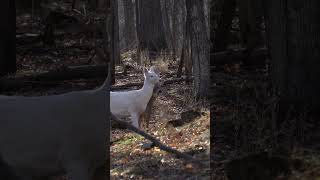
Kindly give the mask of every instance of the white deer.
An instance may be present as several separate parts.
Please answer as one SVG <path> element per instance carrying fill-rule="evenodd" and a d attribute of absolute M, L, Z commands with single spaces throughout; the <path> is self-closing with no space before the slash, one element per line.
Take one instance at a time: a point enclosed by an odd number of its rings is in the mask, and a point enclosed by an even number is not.
<path fill-rule="evenodd" d="M 109 77 L 99 89 L 73 92 L 57 95 L 37 97 L 7 96 L 0 96 L 0 153 L 4 162 L 8 164 L 17 175 L 25 179 L 30 179 L 46 177 L 66 173 L 69 180 L 90 180 L 94 175 L 95 170 L 106 164 L 106 159 L 110 157 L 106 155 L 107 141 L 109 139 L 108 128 L 109 128 L 108 119 L 109 98 L 108 89 L 110 79 Z"/>
<path fill-rule="evenodd" d="M 151 98 L 155 87 L 156 86 L 160 84 L 160 80 L 159 73 L 156 68 L 152 66 L 149 71 L 145 68 L 143 68 L 144 79 L 144 83 L 142 88 L 138 90 L 125 91 L 121 92 L 110 92 L 110 109 L 112 113 L 116 116 L 121 117 L 130 116 L 132 125 L 138 128 L 139 128 L 139 120 L 140 116 L 146 109 L 147 105 Z"/>

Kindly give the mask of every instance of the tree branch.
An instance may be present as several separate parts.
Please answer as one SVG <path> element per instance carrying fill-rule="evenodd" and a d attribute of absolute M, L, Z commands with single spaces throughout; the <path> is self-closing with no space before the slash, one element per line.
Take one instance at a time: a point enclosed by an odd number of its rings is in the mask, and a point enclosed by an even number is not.
<path fill-rule="evenodd" d="M 113 120 L 115 124 L 119 127 L 125 128 L 130 130 L 140 135 L 154 143 L 154 144 L 162 150 L 176 155 L 177 157 L 182 158 L 188 161 L 196 164 L 201 166 L 204 165 L 202 161 L 198 160 L 193 158 L 193 156 L 181 152 L 166 145 L 162 143 L 154 137 L 139 129 L 130 124 L 129 123 L 119 119 L 111 113 L 111 120 Z"/>

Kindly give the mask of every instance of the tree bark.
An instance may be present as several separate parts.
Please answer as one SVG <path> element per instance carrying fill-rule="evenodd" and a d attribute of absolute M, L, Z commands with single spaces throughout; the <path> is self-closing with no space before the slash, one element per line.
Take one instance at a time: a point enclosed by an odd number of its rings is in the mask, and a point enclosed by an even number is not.
<path fill-rule="evenodd" d="M 141 50 L 147 50 L 150 52 L 154 52 L 158 53 L 162 50 L 167 48 L 167 44 L 164 31 L 162 16 L 160 5 L 160 0 L 154 0 L 150 1 L 144 0 L 136 0 L 137 6 L 137 29 L 139 45 Z"/>
<path fill-rule="evenodd" d="M 114 37 L 113 39 L 114 31 L 114 25 L 113 27 L 114 19 L 114 15 L 113 17 L 114 9 L 113 0 L 108 0 L 106 3 L 106 27 L 104 35 L 105 37 L 104 41 L 105 45 L 105 53 L 107 57 L 110 57 L 110 68 L 111 80 L 111 84 L 115 84 L 115 68 L 114 49 Z"/>
<path fill-rule="evenodd" d="M 265 2 L 267 19 L 268 45 L 271 59 L 272 77 L 275 89 L 280 98 L 279 105 L 279 110 L 277 124 L 281 123 L 288 118 L 288 113 L 290 108 L 294 108 L 295 112 L 295 117 L 291 116 L 291 120 L 303 113 L 308 113 L 308 116 L 317 120 L 312 123 L 314 131 L 310 132 L 318 132 L 319 128 L 320 96 L 320 85 L 319 81 L 320 73 L 319 69 L 320 67 L 320 40 L 319 35 L 320 29 L 319 14 L 320 2 L 317 0 L 307 0 L 303 1 L 295 0 L 272 0 Z M 297 129 L 306 124 L 297 124 Z"/>
<path fill-rule="evenodd" d="M 177 38 L 178 25 L 177 21 L 178 23 L 178 15 L 179 11 L 178 4 L 176 1 L 177 0 L 173 0 L 173 4 L 172 21 L 172 41 L 173 39 L 172 46 L 172 55 L 174 63 L 176 61 L 177 51 L 176 53 L 177 49 L 177 43 L 178 39 Z"/>
<path fill-rule="evenodd" d="M 163 21 L 164 29 L 166 40 L 166 41 L 168 44 L 168 48 L 171 49 L 172 49 L 173 38 L 172 36 L 171 19 L 170 17 L 171 1 L 165 0 L 161 2 L 162 7 L 161 12 L 162 10 L 162 17 Z"/>
<path fill-rule="evenodd" d="M 0 77 L 11 73 L 15 73 L 16 71 L 16 50 L 15 46 L 16 46 L 15 42 L 16 36 L 15 32 L 16 22 L 16 16 L 15 1 L 7 0 L 6 0 L 2 2 L 0 12 L 0 21 L 1 25 L 0 36 L 1 41 L 0 42 Z"/>
<path fill-rule="evenodd" d="M 232 22 L 232 20 L 235 14 L 236 2 L 236 0 L 223 0 L 223 2 L 219 1 L 217 1 L 222 3 L 221 8 L 221 16 L 217 19 L 216 20 L 218 25 L 216 34 L 215 36 L 214 51 L 217 52 L 226 50 L 228 43 L 230 33 L 230 29 Z"/>
<path fill-rule="evenodd" d="M 135 16 L 134 11 L 134 5 L 132 1 L 133 0 L 123 0 L 124 8 L 124 20 L 125 18 L 124 30 L 125 42 L 126 48 L 128 48 L 132 47 L 132 43 L 136 41 L 136 33 L 134 17 Z"/>
<path fill-rule="evenodd" d="M 239 6 L 240 16 L 239 14 L 240 22 L 240 27 L 242 44 L 247 47 L 248 51 L 249 52 L 250 52 L 259 45 L 261 44 L 262 39 L 260 31 L 260 27 L 262 20 L 262 0 L 239 0 Z"/>
<path fill-rule="evenodd" d="M 194 95 L 196 100 L 207 98 L 209 94 L 210 72 L 209 59 L 210 47 L 209 42 L 209 38 L 208 38 L 203 7 L 203 0 L 187 0 L 186 3 L 187 8 L 187 12 L 191 17 L 190 35 L 191 39 L 191 54 L 193 65 L 194 87 Z"/>
<path fill-rule="evenodd" d="M 179 61 L 183 61 L 180 63 L 183 63 L 185 68 L 185 74 L 187 77 L 188 80 L 190 76 L 191 77 L 192 70 L 192 66 L 191 49 L 191 29 L 190 31 L 191 25 L 191 18 L 189 6 L 187 6 L 186 7 L 187 3 L 185 0 L 186 11 L 185 13 L 186 17 L 184 29 L 183 47 L 182 48 L 181 60 Z M 187 81 L 187 84 L 191 83 L 189 82 L 191 81 Z M 181 66 L 180 68 L 182 68 Z"/>
<path fill-rule="evenodd" d="M 112 58 L 114 59 L 115 65 L 119 65 L 120 63 L 120 54 L 119 37 L 119 25 L 118 8 L 118 2 L 117 0 L 112 2 L 113 7 L 112 13 L 112 28 L 113 26 L 112 33 L 112 38 L 111 36 L 112 42 Z"/>

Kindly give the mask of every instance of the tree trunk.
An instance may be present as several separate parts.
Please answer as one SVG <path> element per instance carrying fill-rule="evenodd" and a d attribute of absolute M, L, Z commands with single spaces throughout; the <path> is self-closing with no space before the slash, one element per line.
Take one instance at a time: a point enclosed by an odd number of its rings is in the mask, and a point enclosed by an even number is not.
<path fill-rule="evenodd" d="M 177 33 L 178 29 L 177 25 L 178 26 L 177 21 L 178 15 L 176 14 L 180 12 L 178 12 L 179 7 L 178 9 L 178 2 L 177 4 L 176 0 L 173 0 L 173 4 L 172 21 L 172 42 L 173 40 L 172 45 L 172 55 L 174 63 L 176 60 L 176 55 L 177 47 L 176 49 L 178 39 L 177 38 Z"/>
<path fill-rule="evenodd" d="M 262 36 L 261 38 L 260 27 L 262 20 L 262 1 L 260 0 L 239 0 L 239 6 L 240 16 L 239 14 L 240 21 L 240 25 L 242 44 L 246 46 L 247 46 L 248 51 L 250 52 L 259 45 L 261 44 Z"/>
<path fill-rule="evenodd" d="M 107 55 L 107 58 L 111 60 L 109 61 L 112 62 L 112 57 L 110 53 L 107 52 L 111 52 L 110 49 L 110 31 L 111 29 L 109 25 L 111 24 L 110 21 L 112 13 L 111 9 L 112 5 L 112 0 L 105 0 L 106 12 L 106 28 L 104 34 L 107 35 L 103 38 L 106 38 L 104 42 L 105 42 L 105 51 Z M 107 170 L 111 168 L 110 166 L 110 162 L 111 162 L 109 154 L 110 154 L 110 143 L 111 125 L 110 121 L 111 123 L 110 115 L 111 117 L 110 107 L 110 103 L 108 103 L 108 105 L 106 109 L 106 112 L 108 116 L 108 118 L 106 121 L 106 133 L 108 133 L 106 141 L 106 166 L 103 170 Z M 114 68 L 112 72 L 112 70 L 111 63 L 109 63 L 108 68 L 108 79 L 110 75 L 111 80 L 111 84 L 108 85 L 107 98 L 106 100 L 110 102 L 110 87 L 112 83 L 113 85 L 115 81 L 115 72 Z M 109 177 L 105 172 L 105 176 L 104 176 L 100 179 L 108 179 Z"/>
<path fill-rule="evenodd" d="M 168 48 L 171 49 L 167 51 L 169 52 L 173 47 L 173 41 L 174 43 L 173 36 L 171 26 L 171 18 L 170 20 L 171 8 L 172 4 L 171 4 L 170 0 L 164 0 L 163 2 L 162 15 L 163 19 L 164 31 L 166 36 L 166 40 L 168 43 Z"/>
<path fill-rule="evenodd" d="M 136 55 L 137 59 L 136 62 L 139 64 L 141 64 L 141 42 L 140 44 L 141 34 L 142 34 L 140 28 L 140 23 L 141 25 L 140 18 L 139 5 L 139 1 L 137 0 L 135 0 L 135 13 L 136 17 L 135 19 L 136 24 L 137 40 L 137 51 Z"/>
<path fill-rule="evenodd" d="M 16 55 L 15 40 L 16 36 L 15 32 L 16 22 L 15 1 L 8 0 L 4 0 L 1 5 L 0 16 L 1 29 L 0 36 L 1 41 L 0 42 L 0 77 L 11 73 L 15 73 L 16 71 Z"/>
<path fill-rule="evenodd" d="M 230 33 L 230 29 L 232 22 L 232 20 L 235 14 L 236 2 L 236 0 L 223 0 L 221 7 L 221 15 L 217 20 L 218 28 L 217 26 L 217 31 L 215 37 L 214 50 L 217 52 L 226 50 L 228 43 Z"/>
<path fill-rule="evenodd" d="M 112 33 L 112 38 L 111 36 L 112 42 L 112 56 L 114 60 L 116 66 L 120 64 L 120 54 L 119 37 L 119 26 L 118 9 L 118 2 L 117 0 L 112 2 L 113 7 L 112 14 L 112 28 L 113 26 Z"/>
<path fill-rule="evenodd" d="M 319 69 L 320 67 L 320 40 L 319 35 L 320 29 L 319 14 L 320 2 L 317 0 L 307 0 L 303 1 L 297 0 L 271 0 L 266 2 L 267 26 L 269 51 L 271 58 L 272 76 L 273 82 L 280 99 L 277 123 L 281 123 L 286 119 L 290 108 L 294 108 L 295 116 L 293 118 L 291 113 L 291 119 L 295 118 L 304 113 L 311 112 L 308 116 L 316 119 L 312 126 L 315 131 L 307 131 L 314 132 L 318 132 L 319 128 L 320 96 L 320 85 L 319 81 L 320 73 Z M 303 123 L 301 124 L 296 124 L 296 128 L 301 128 L 307 124 Z"/>
<path fill-rule="evenodd" d="M 124 30 L 125 44 L 126 48 L 128 48 L 132 47 L 132 43 L 136 41 L 136 33 L 134 17 L 134 5 L 132 1 L 133 0 L 123 0 L 124 8 L 124 20 L 125 18 Z"/>
<path fill-rule="evenodd" d="M 187 12 L 191 17 L 191 25 L 189 29 L 190 30 L 191 44 L 191 54 L 193 65 L 194 87 L 194 94 L 196 100 L 202 99 L 208 97 L 209 91 L 210 72 L 209 59 L 210 47 L 209 43 L 209 39 L 207 35 L 207 31 L 205 21 L 203 2 L 203 0 L 187 0 L 186 3 L 187 8 Z"/>
<path fill-rule="evenodd" d="M 192 66 L 191 49 L 191 30 L 190 32 L 191 24 L 191 17 L 189 7 L 186 6 L 186 10 L 185 14 L 186 16 L 185 25 L 184 30 L 185 28 L 184 35 L 183 45 L 182 52 L 180 52 L 184 54 L 181 55 L 182 61 L 184 64 L 185 70 L 185 74 L 187 78 L 188 79 L 190 79 L 192 70 Z M 188 80 L 187 79 L 186 83 L 188 84 L 191 82 Z M 186 0 L 185 2 L 185 6 L 187 4 Z"/>
<path fill-rule="evenodd" d="M 150 1 L 142 0 L 136 0 L 137 6 L 137 15 L 138 13 L 137 20 L 137 29 L 139 45 L 142 50 L 146 49 L 150 52 L 154 52 L 158 53 L 162 50 L 167 48 L 167 44 L 164 31 L 160 2 L 160 0 L 154 0 Z"/>
<path fill-rule="evenodd" d="M 178 79 L 180 76 L 181 78 L 182 73 L 182 69 L 184 65 L 185 50 L 185 46 L 183 46 L 181 53 L 179 64 L 177 74 Z"/>
<path fill-rule="evenodd" d="M 106 3 L 106 29 L 104 34 L 105 38 L 104 42 L 105 48 L 105 53 L 107 57 L 110 57 L 110 66 L 111 84 L 114 84 L 115 82 L 115 62 L 113 52 L 114 54 L 114 43 L 113 36 L 114 32 L 113 21 L 114 18 L 113 17 L 114 10 L 113 0 L 108 0 Z"/>

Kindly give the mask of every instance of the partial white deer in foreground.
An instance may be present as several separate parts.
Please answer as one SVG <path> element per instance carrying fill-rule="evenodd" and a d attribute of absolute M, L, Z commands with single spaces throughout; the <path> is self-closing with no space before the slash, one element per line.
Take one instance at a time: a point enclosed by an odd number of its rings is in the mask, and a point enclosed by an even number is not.
<path fill-rule="evenodd" d="M 73 92 L 57 95 L 38 97 L 6 96 L 0 96 L 0 153 L 3 159 L 12 169 L 17 175 L 26 179 L 49 177 L 53 175 L 67 174 L 69 180 L 90 180 L 94 175 L 95 170 L 105 165 L 108 157 L 106 154 L 108 146 L 107 141 L 109 138 L 108 130 L 109 126 L 108 121 L 109 97 L 108 90 L 110 79 L 109 77 L 99 89 Z"/>
<path fill-rule="evenodd" d="M 159 73 L 158 72 L 154 66 L 152 66 L 149 71 L 145 68 L 143 68 L 144 79 L 144 83 L 142 88 L 138 90 L 134 90 L 121 92 L 110 92 L 110 109 L 111 111 L 114 115 L 119 117 L 130 116 L 132 125 L 138 128 L 139 128 L 139 120 L 140 116 L 146 109 L 147 105 L 151 98 L 154 90 L 155 86 L 159 85 L 160 81 Z"/>

